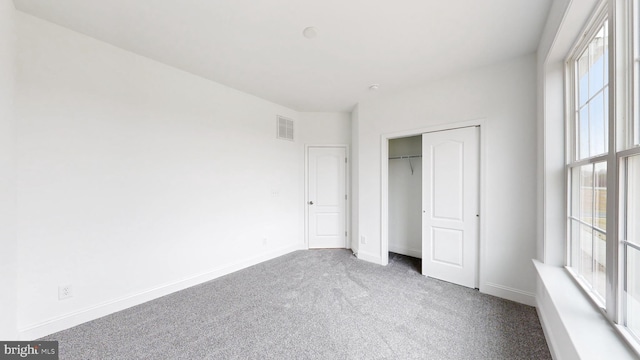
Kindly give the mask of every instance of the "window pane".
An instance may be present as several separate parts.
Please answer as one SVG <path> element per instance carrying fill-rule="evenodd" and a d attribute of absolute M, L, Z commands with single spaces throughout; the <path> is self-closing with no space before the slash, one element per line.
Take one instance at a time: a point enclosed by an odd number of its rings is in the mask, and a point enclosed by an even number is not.
<path fill-rule="evenodd" d="M 636 244 L 640 245 L 640 155 L 638 155 L 627 158 L 627 172 L 625 201 L 626 205 L 626 232 L 625 240 Z"/>
<path fill-rule="evenodd" d="M 589 97 L 592 97 L 604 87 L 604 62 L 605 64 L 604 55 L 604 28 L 603 26 L 589 45 L 590 66 L 589 69 Z"/>
<path fill-rule="evenodd" d="M 575 125 L 576 157 L 579 160 L 608 153 L 608 145 L 608 55 L 607 22 L 605 22 L 580 56 L 575 63 L 577 100 Z"/>
<path fill-rule="evenodd" d="M 579 268 L 577 269 L 579 273 L 589 285 L 593 286 L 593 232 L 591 227 L 583 225 L 581 225 L 580 230 L 580 260 Z"/>
<path fill-rule="evenodd" d="M 594 204 L 593 223 L 595 227 L 603 231 L 594 230 L 594 264 L 595 280 L 594 289 L 603 299 L 605 298 L 606 276 L 606 237 L 607 197 L 607 164 L 604 162 L 594 164 Z"/>
<path fill-rule="evenodd" d="M 609 67 L 609 58 L 608 37 L 608 20 L 604 25 L 603 29 L 604 33 L 604 37 L 603 39 L 604 43 L 603 48 L 604 52 L 604 84 L 608 84 L 609 74 L 608 69 L 609 71 L 608 65 Z"/>
<path fill-rule="evenodd" d="M 582 254 L 580 245 L 581 233 L 581 226 L 579 222 L 575 220 L 571 220 L 571 244 L 570 248 L 571 254 L 571 262 L 570 266 L 575 269 L 579 269 L 582 259 Z"/>
<path fill-rule="evenodd" d="M 636 336 L 640 337 L 640 252 L 628 246 L 626 248 L 626 277 L 625 295 L 626 309 L 625 324 Z"/>
<path fill-rule="evenodd" d="M 593 191 L 594 193 L 593 184 L 593 165 L 580 166 L 580 207 L 579 218 L 586 223 L 592 224 L 593 212 Z"/>
<path fill-rule="evenodd" d="M 589 149 L 590 145 L 589 134 L 589 106 L 587 103 L 579 112 L 578 117 L 578 159 L 583 159 L 589 157 Z"/>
<path fill-rule="evenodd" d="M 589 53 L 588 48 L 579 59 L 577 69 L 578 67 L 578 96 L 579 106 L 583 105 L 587 102 L 588 98 L 589 88 Z"/>
<path fill-rule="evenodd" d="M 569 210 L 569 215 L 576 218 L 580 218 L 582 197 L 581 183 L 582 179 L 581 174 L 581 167 L 575 167 L 571 169 L 571 182 L 570 186 L 571 192 L 570 196 L 571 206 Z"/>
<path fill-rule="evenodd" d="M 607 204 L 607 164 L 603 162 L 594 164 L 595 173 L 594 180 L 595 181 L 594 188 L 594 218 L 593 222 L 594 226 L 602 230 L 606 230 Z"/>
<path fill-rule="evenodd" d="M 603 153 L 607 153 L 608 152 L 609 136 L 608 117 L 609 119 L 609 96 L 608 85 L 604 90 L 604 94 L 603 98 L 604 102 L 604 149 Z"/>
<path fill-rule="evenodd" d="M 590 136 L 589 135 L 590 143 L 590 155 L 592 156 L 606 153 L 605 143 L 606 133 L 606 120 L 604 110 L 604 93 L 602 91 L 589 102 L 589 114 Z"/>
<path fill-rule="evenodd" d="M 602 297 L 602 299 L 605 299 L 606 277 L 606 235 L 600 232 L 594 230 L 594 263 L 595 267 L 594 272 L 595 280 L 594 289 L 596 293 Z"/>

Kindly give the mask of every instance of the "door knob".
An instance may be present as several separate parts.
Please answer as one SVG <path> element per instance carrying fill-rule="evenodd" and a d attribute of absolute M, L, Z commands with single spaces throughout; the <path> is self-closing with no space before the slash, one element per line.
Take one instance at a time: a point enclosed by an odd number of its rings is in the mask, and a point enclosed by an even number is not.
<path fill-rule="evenodd" d="M 314 204 L 313 201 L 309 201 L 309 205 L 313 205 Z"/>

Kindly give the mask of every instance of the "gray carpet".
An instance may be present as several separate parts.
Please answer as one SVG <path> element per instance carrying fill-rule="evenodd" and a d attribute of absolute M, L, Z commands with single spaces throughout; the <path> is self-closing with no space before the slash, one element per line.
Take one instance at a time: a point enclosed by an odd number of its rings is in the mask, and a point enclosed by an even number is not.
<path fill-rule="evenodd" d="M 419 274 L 420 260 L 391 253 L 389 266 L 383 267 L 358 260 L 348 250 L 314 250 L 295 252 L 217 279 L 43 338 L 59 341 L 60 359 L 551 359 L 535 308 L 482 294 L 475 290 L 427 278 Z"/>

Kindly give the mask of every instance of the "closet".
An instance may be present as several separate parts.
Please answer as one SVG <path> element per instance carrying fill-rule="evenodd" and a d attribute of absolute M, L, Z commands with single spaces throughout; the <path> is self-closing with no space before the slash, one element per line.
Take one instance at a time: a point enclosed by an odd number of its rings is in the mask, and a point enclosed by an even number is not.
<path fill-rule="evenodd" d="M 388 247 L 390 252 L 418 258 L 422 258 L 422 143 L 422 135 L 414 136 L 389 140 L 388 189 L 388 210 L 389 224 Z"/>

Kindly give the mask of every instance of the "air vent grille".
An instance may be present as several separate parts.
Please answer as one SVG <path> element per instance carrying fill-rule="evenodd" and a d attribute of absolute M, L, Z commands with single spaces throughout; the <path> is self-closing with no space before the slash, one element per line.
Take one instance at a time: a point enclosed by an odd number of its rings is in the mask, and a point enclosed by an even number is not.
<path fill-rule="evenodd" d="M 277 138 L 280 139 L 292 141 L 294 140 L 294 121 L 290 119 L 281 116 L 277 116 Z"/>

